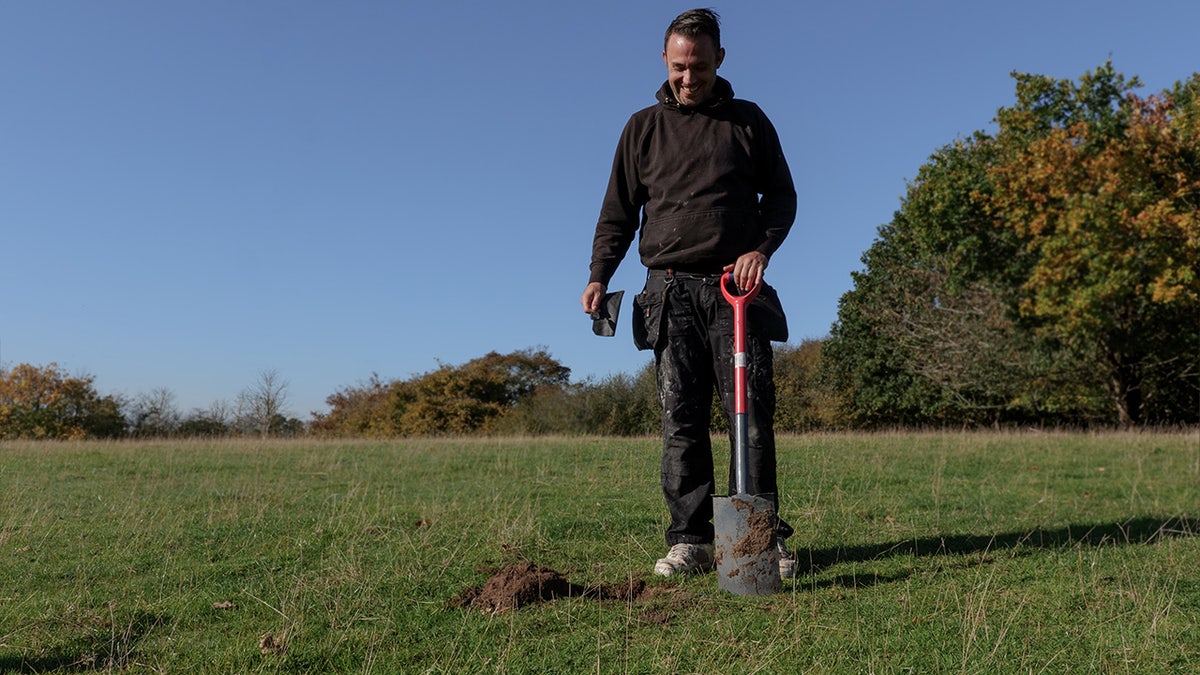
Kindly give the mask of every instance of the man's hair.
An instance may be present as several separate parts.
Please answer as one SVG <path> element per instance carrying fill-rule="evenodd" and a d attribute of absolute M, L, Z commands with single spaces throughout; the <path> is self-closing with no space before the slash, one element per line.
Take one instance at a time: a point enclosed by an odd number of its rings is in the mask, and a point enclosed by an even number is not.
<path fill-rule="evenodd" d="M 664 51 L 672 34 L 677 34 L 693 40 L 702 35 L 707 35 L 712 39 L 715 51 L 720 49 L 720 17 L 714 10 L 706 8 L 688 10 L 676 17 L 668 27 L 664 39 Z"/>

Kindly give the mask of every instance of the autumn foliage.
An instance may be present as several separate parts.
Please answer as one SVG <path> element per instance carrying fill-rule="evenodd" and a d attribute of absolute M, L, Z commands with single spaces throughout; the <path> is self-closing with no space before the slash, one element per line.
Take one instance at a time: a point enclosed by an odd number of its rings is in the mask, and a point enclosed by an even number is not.
<path fill-rule="evenodd" d="M 493 431 L 500 420 L 520 402 L 543 388 L 563 389 L 569 382 L 570 370 L 556 361 L 544 350 L 524 350 L 507 354 L 491 353 L 458 366 L 444 365 L 435 370 L 412 378 L 384 383 L 376 375 L 363 385 L 344 388 L 329 397 L 330 413 L 316 416 L 312 427 L 317 433 L 374 437 L 447 434 L 456 435 Z"/>
<path fill-rule="evenodd" d="M 998 111 L 996 134 L 979 132 L 938 151 L 911 185 L 901 208 L 865 257 L 866 270 L 855 275 L 855 289 L 844 296 L 826 370 L 849 415 L 867 423 L 1065 421 L 1070 423 L 1175 424 L 1196 421 L 1200 406 L 1200 96 L 1200 75 L 1156 95 L 1136 96 L 1137 78 L 1127 80 L 1108 63 L 1074 81 L 1017 73 L 1016 104 Z"/>
<path fill-rule="evenodd" d="M 1200 326 L 1200 165 L 1200 138 L 1196 134 L 1200 112 L 1194 83 L 1144 99 L 1128 92 L 1112 109 L 1111 120 L 1083 119 L 1059 126 L 1016 150 L 1010 160 L 994 167 L 996 187 L 991 204 L 1001 223 L 1018 234 L 1032 263 L 1023 284 L 1019 307 L 1021 313 L 1041 320 L 1042 330 L 1085 354 L 1094 354 L 1106 370 L 1106 385 L 1116 405 L 1121 425 L 1139 424 L 1147 393 L 1146 375 L 1189 354 L 1189 340 L 1180 341 L 1178 333 L 1194 334 Z M 1195 381 L 1196 371 L 1183 369 L 1178 373 Z"/>
<path fill-rule="evenodd" d="M 93 437 L 117 437 L 125 432 L 125 423 L 118 401 L 110 396 L 100 396 L 93 386 L 92 376 L 72 377 L 52 362 L 44 367 L 21 364 L 0 374 L 0 439 L 22 438 L 72 440 Z"/>

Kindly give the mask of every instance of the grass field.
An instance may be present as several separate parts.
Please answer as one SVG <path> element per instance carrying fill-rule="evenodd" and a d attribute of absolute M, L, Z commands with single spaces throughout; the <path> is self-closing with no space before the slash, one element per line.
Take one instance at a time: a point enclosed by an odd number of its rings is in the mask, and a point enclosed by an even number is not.
<path fill-rule="evenodd" d="M 736 598 L 717 590 L 714 576 L 654 579 L 649 568 L 661 552 L 665 513 L 657 487 L 658 449 L 654 439 L 545 439 L 163 443 L 0 444 L 0 672 L 691 673 L 1113 673 L 1200 672 L 1199 445 L 1196 434 L 1021 434 L 815 435 L 780 439 L 781 512 L 798 530 L 791 542 L 809 569 L 773 597 Z M 647 583 L 647 590 L 632 600 L 561 598 L 497 614 L 453 605 L 464 589 L 481 586 L 497 568 L 525 560 L 551 568 L 581 585 Z"/>

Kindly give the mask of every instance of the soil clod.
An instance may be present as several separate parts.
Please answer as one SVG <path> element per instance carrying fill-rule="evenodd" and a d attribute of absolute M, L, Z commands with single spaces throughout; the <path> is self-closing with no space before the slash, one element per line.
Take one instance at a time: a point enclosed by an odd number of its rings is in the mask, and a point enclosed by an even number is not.
<path fill-rule="evenodd" d="M 572 583 L 557 571 L 527 561 L 511 565 L 495 573 L 481 588 L 473 587 L 464 589 L 449 603 L 454 606 L 477 609 L 484 612 L 495 613 L 512 610 L 561 597 L 581 597 L 604 600 L 633 601 L 645 591 L 645 582 L 634 579 L 627 583 L 597 586 L 583 586 Z"/>

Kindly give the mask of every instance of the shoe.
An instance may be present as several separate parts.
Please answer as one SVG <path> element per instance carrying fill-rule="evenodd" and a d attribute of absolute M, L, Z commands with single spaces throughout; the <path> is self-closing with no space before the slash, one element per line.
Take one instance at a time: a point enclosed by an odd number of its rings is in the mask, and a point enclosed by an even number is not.
<path fill-rule="evenodd" d="M 776 537 L 776 543 L 779 561 L 779 570 L 781 579 L 790 579 L 795 577 L 797 573 L 799 565 L 796 557 L 787 549 L 784 538 Z"/>
<path fill-rule="evenodd" d="M 670 576 L 678 574 L 692 574 L 710 571 L 714 565 L 714 544 L 693 544 L 681 543 L 672 546 L 670 550 L 664 558 L 658 560 L 654 567 L 654 573 L 663 576 Z"/>

